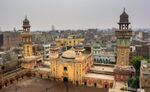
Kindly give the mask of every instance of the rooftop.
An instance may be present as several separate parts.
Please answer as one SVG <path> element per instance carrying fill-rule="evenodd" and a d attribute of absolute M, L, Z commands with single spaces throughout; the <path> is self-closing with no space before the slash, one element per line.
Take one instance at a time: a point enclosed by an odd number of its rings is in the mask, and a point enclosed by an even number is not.
<path fill-rule="evenodd" d="M 114 68 L 115 67 L 102 66 L 93 66 L 95 67 L 91 67 L 90 70 L 99 71 L 100 71 L 113 72 Z"/>
<path fill-rule="evenodd" d="M 34 70 L 41 71 L 50 72 L 50 68 L 37 68 Z"/>
<path fill-rule="evenodd" d="M 98 79 L 109 80 L 114 80 L 114 76 L 110 75 L 101 74 L 89 73 L 84 76 L 85 77 L 94 78 Z"/>

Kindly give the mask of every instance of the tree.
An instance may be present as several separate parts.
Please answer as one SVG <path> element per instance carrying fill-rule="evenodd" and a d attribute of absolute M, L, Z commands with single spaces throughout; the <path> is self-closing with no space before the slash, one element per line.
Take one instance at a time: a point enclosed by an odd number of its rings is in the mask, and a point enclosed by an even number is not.
<path fill-rule="evenodd" d="M 134 88 L 139 88 L 139 77 L 138 76 L 135 78 L 131 78 L 131 76 L 128 80 L 128 86 Z"/>
<path fill-rule="evenodd" d="M 139 76 L 140 70 L 141 60 L 144 58 L 140 56 L 133 56 L 131 60 L 131 65 L 133 65 L 136 70 L 136 75 Z"/>
<path fill-rule="evenodd" d="M 136 77 L 133 81 L 131 85 L 132 88 L 139 88 L 139 77 Z"/>
<path fill-rule="evenodd" d="M 128 85 L 129 87 L 133 84 L 132 83 L 134 80 L 130 77 L 128 80 Z"/>

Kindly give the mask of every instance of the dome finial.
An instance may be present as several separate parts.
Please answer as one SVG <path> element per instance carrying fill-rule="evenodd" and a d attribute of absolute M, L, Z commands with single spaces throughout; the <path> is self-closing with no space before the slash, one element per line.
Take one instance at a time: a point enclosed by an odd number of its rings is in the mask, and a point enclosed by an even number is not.
<path fill-rule="evenodd" d="M 125 8 L 124 7 L 123 12 L 125 12 Z"/>
<path fill-rule="evenodd" d="M 25 19 L 27 19 L 27 15 L 26 14 Z"/>

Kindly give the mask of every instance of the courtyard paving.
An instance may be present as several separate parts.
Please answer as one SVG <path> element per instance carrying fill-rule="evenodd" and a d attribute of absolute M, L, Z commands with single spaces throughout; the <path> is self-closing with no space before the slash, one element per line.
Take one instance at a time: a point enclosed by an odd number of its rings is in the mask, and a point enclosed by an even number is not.
<path fill-rule="evenodd" d="M 49 80 L 48 79 L 32 78 L 28 78 L 11 85 L 0 90 L 0 92 L 108 92 L 108 89 L 102 89 L 94 87 L 80 86 L 71 84 L 71 83 L 58 82 Z"/>

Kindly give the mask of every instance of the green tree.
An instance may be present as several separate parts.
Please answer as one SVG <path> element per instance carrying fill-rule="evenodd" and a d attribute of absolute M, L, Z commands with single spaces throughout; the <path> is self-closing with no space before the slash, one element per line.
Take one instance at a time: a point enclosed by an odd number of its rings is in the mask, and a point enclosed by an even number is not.
<path fill-rule="evenodd" d="M 133 56 L 131 60 L 131 65 L 133 65 L 136 70 L 136 75 L 139 76 L 140 70 L 141 60 L 144 58 L 140 56 Z"/>
<path fill-rule="evenodd" d="M 133 78 L 130 77 L 128 80 L 128 86 L 131 87 L 133 80 L 134 82 Z"/>
<path fill-rule="evenodd" d="M 136 77 L 132 82 L 131 87 L 134 88 L 139 88 L 139 77 Z"/>
<path fill-rule="evenodd" d="M 128 80 L 128 86 L 134 88 L 139 88 L 139 77 L 138 76 L 135 78 L 131 78 L 131 76 Z"/>

